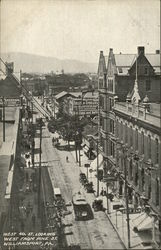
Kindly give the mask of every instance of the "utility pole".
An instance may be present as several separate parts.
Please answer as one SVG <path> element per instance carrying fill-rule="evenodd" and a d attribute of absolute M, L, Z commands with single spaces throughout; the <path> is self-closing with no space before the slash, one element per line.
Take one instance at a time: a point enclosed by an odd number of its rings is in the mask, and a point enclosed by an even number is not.
<path fill-rule="evenodd" d="M 80 130 L 78 136 L 79 136 L 78 140 L 78 144 L 79 158 L 79 167 L 81 167 L 81 162 L 80 149 L 81 144 L 80 141 Z M 78 116 L 78 123 L 79 121 L 79 106 L 77 106 Z"/>
<path fill-rule="evenodd" d="M 40 211 L 41 201 L 40 197 L 41 185 L 41 151 L 42 137 L 42 119 L 41 117 L 39 123 L 40 129 L 40 143 L 39 158 L 39 172 L 38 187 L 38 215 L 40 218 Z"/>
<path fill-rule="evenodd" d="M 76 117 L 76 110 L 75 112 L 75 148 L 76 158 L 76 162 L 78 162 L 78 158 L 77 149 L 77 140 L 76 133 L 77 126 L 76 122 L 77 124 Z"/>
<path fill-rule="evenodd" d="M 127 152 L 124 151 L 127 149 L 123 148 L 124 165 L 124 169 L 125 173 L 124 172 L 125 180 L 125 191 L 126 207 L 126 212 L 127 220 L 126 218 L 127 223 L 128 239 L 128 250 L 130 247 L 130 224 L 129 211 L 128 196 L 127 181 L 127 167 L 126 163 L 127 159 Z"/>
<path fill-rule="evenodd" d="M 99 182 L 98 173 L 99 163 L 99 159 L 98 154 L 99 156 L 98 151 L 98 138 L 97 141 L 97 198 L 99 195 Z"/>
<path fill-rule="evenodd" d="M 5 100 L 3 95 L 2 99 L 3 105 L 3 142 L 5 142 Z"/>
<path fill-rule="evenodd" d="M 31 113 L 32 117 L 31 115 L 32 122 L 32 126 L 33 124 L 33 101 L 31 99 L 31 109 L 32 115 Z"/>
<path fill-rule="evenodd" d="M 111 213 L 109 211 L 109 203 L 108 198 L 109 200 L 108 193 L 108 179 L 106 183 L 107 195 L 107 213 Z"/>

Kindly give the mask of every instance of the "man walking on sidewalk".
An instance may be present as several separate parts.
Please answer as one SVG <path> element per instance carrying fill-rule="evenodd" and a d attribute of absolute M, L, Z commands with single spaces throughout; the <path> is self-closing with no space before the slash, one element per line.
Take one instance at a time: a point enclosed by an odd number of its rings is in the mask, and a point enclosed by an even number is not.
<path fill-rule="evenodd" d="M 36 217 L 34 213 L 32 216 L 32 220 L 33 228 L 35 228 Z"/>

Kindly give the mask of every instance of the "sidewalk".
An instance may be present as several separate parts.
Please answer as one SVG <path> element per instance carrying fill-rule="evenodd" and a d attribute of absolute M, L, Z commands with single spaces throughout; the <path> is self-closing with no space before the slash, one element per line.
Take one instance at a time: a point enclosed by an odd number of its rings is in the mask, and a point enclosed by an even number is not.
<path fill-rule="evenodd" d="M 107 200 L 106 196 L 99 195 L 99 198 L 103 200 L 103 205 L 106 210 L 106 212 L 105 212 L 109 219 L 113 227 L 117 233 L 119 237 L 124 244 L 127 249 L 128 249 L 128 243 L 126 215 L 126 213 L 121 213 L 120 211 L 107 214 Z M 133 231 L 133 227 L 132 220 L 134 218 L 134 214 L 130 214 L 130 241 L 131 249 L 144 249 L 141 238 L 138 235 L 138 234 Z M 96 171 L 95 169 L 92 173 L 88 168 L 88 178 L 89 182 L 93 181 L 93 186 L 95 191 L 94 196 L 98 195 L 97 194 L 97 184 Z M 81 164 L 80 171 L 86 174 L 87 177 L 87 168 L 84 167 L 84 164 L 88 163 L 91 164 L 91 161 L 87 159 L 89 158 L 84 154 L 83 150 L 81 150 Z M 99 182 L 99 194 L 103 188 L 103 190 L 106 190 L 106 183 L 102 182 Z M 75 160 L 75 151 L 71 151 L 71 153 Z M 138 214 L 135 215 L 138 216 Z"/>

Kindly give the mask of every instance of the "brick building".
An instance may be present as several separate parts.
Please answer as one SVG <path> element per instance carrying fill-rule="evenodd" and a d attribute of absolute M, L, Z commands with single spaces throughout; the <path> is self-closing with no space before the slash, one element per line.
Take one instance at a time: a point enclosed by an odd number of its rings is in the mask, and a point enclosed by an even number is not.
<path fill-rule="evenodd" d="M 99 151 L 102 153 L 104 161 L 104 174 L 106 177 L 109 173 L 118 177 L 112 184 L 114 190 L 121 196 L 124 194 L 124 165 L 127 164 L 127 172 L 129 191 L 129 201 L 133 204 L 135 209 L 146 204 L 150 205 L 151 209 L 158 215 L 160 215 L 161 202 L 159 199 L 161 196 L 160 178 L 161 180 L 160 159 L 160 89 L 160 53 L 158 50 L 153 54 L 145 54 L 144 47 L 138 47 L 137 54 L 114 54 L 112 49 L 110 49 L 108 57 L 104 55 L 102 50 L 100 53 L 98 72 L 99 106 L 99 140 L 100 144 Z"/>
<path fill-rule="evenodd" d="M 86 91 L 85 93 L 81 92 L 80 93 L 77 97 L 67 97 L 64 101 L 64 109 L 66 113 L 72 116 L 76 114 L 77 115 L 81 118 L 85 116 L 89 117 L 98 115 L 98 92 L 90 91 Z"/>

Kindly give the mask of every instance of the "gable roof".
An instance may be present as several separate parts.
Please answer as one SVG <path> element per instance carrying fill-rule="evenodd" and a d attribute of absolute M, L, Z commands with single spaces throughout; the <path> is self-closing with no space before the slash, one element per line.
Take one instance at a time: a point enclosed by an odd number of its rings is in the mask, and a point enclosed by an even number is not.
<path fill-rule="evenodd" d="M 136 54 L 114 54 L 116 66 L 118 75 L 127 75 L 129 70 L 135 62 L 136 58 Z M 145 54 L 145 56 L 151 65 L 154 69 L 156 74 L 160 73 L 160 54 Z"/>
<path fill-rule="evenodd" d="M 161 55 L 159 54 L 147 54 L 145 55 L 149 62 L 153 67 L 155 71 L 156 75 L 157 74 L 161 72 L 161 65 L 160 67 L 161 60 L 160 59 Z"/>
<path fill-rule="evenodd" d="M 61 92 L 56 95 L 55 96 L 56 101 L 57 100 L 61 98 L 67 94 L 69 94 L 65 91 L 63 91 Z"/>
<path fill-rule="evenodd" d="M 67 95 L 73 97 L 78 97 L 82 95 L 82 93 L 80 92 L 69 92 L 63 91 L 61 92 L 56 95 L 55 96 L 56 101 L 57 100 L 61 99 L 61 98 L 66 96 Z"/>
<path fill-rule="evenodd" d="M 120 66 L 125 67 L 130 67 L 134 61 L 136 56 L 135 54 L 114 54 L 115 57 L 116 67 L 122 67 Z"/>

